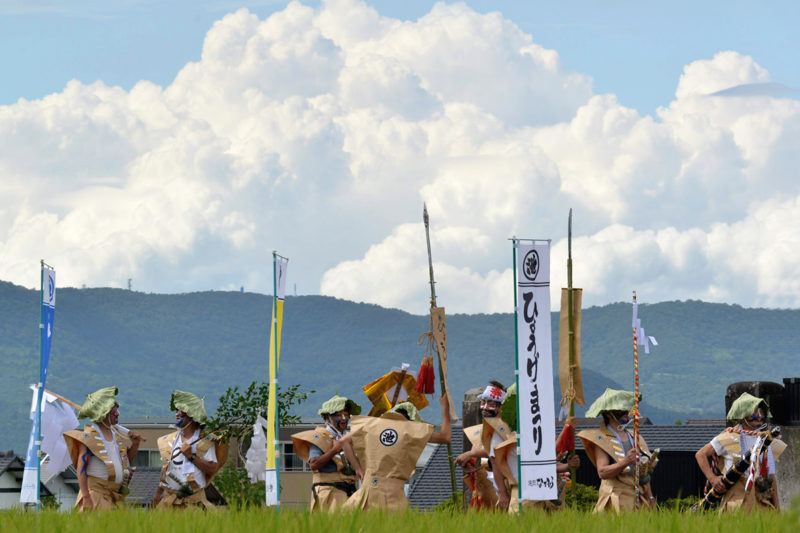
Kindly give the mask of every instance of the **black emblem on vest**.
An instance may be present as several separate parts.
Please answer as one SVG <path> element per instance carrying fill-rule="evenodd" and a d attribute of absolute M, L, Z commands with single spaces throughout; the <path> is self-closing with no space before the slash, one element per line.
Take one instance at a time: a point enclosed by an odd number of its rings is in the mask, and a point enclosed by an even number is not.
<path fill-rule="evenodd" d="M 390 428 L 385 430 L 380 433 L 379 439 L 382 445 L 387 446 L 391 446 L 395 444 L 398 440 L 398 434 L 395 430 Z"/>

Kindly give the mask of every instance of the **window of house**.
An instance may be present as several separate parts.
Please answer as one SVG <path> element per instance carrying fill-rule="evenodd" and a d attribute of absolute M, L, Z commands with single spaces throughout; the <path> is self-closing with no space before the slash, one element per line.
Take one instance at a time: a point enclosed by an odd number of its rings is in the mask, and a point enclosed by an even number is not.
<path fill-rule="evenodd" d="M 159 451 L 157 450 L 144 450 L 140 449 L 131 464 L 132 466 L 141 467 L 161 467 L 162 463 Z"/>
<path fill-rule="evenodd" d="M 284 442 L 280 442 L 281 462 L 281 471 L 311 471 L 308 467 L 294 452 L 293 442 Z"/>

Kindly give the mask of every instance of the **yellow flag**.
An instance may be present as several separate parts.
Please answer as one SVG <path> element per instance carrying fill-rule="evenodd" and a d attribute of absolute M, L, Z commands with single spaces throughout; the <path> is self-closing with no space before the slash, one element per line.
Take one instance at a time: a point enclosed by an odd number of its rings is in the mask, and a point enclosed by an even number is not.
<path fill-rule="evenodd" d="M 368 416 L 379 416 L 393 407 L 388 395 L 394 396 L 394 392 L 402 378 L 402 384 L 400 385 L 404 393 L 403 401 L 408 401 L 414 404 L 420 410 L 430 404 L 425 396 L 415 391 L 416 379 L 411 375 L 400 371 L 394 370 L 376 379 L 363 387 L 365 393 L 372 403 L 373 407 Z"/>
<path fill-rule="evenodd" d="M 274 254 L 274 282 L 275 294 L 272 314 L 269 355 L 269 392 L 267 420 L 266 500 L 267 506 L 280 505 L 278 446 L 277 437 L 277 425 L 278 421 L 277 402 L 278 367 L 279 367 L 281 339 L 286 272 L 289 260 Z"/>

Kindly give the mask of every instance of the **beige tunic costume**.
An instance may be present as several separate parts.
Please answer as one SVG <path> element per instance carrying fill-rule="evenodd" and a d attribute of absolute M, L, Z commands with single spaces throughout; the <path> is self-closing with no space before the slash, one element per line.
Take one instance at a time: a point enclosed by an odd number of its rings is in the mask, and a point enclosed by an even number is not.
<path fill-rule="evenodd" d="M 401 510 L 409 506 L 404 491 L 404 485 L 415 469 L 417 461 L 433 432 L 433 426 L 426 423 L 409 421 L 401 413 L 387 412 L 378 418 L 372 417 L 356 416 L 351 418 L 351 432 L 353 447 L 364 471 L 364 479 L 361 487 L 341 508 L 346 509 L 376 509 Z"/>
<path fill-rule="evenodd" d="M 598 501 L 593 512 L 629 510 L 634 510 L 634 478 L 629 465 L 615 478 L 601 480 Z M 604 424 L 598 429 L 590 429 L 579 432 L 577 436 L 581 439 L 588 457 L 596 467 L 596 455 L 599 448 L 611 457 L 612 462 L 616 463 L 625 457 L 622 444 L 615 433 Z M 649 503 L 643 489 L 639 490 L 639 509 L 649 509 Z M 651 455 L 643 438 L 639 434 L 639 449 L 647 455 Z M 623 436 L 632 438 L 631 433 L 625 430 Z"/>
<path fill-rule="evenodd" d="M 201 486 L 193 472 L 186 475 L 185 482 L 191 490 L 191 494 L 183 495 L 172 487 L 166 486 L 165 482 L 168 468 L 172 458 L 175 441 L 179 434 L 179 430 L 159 438 L 157 442 L 162 461 L 161 479 L 165 494 L 158 503 L 157 508 L 166 508 L 170 507 L 177 508 L 200 507 L 213 510 L 214 505 L 209 502 L 205 495 L 205 488 L 209 485 L 226 461 L 228 449 L 228 445 L 213 441 L 212 435 L 206 435 L 192 445 L 193 451 L 198 457 L 203 458 L 209 450 L 213 448 L 216 459 L 217 468 L 211 475 L 207 476 Z"/>
<path fill-rule="evenodd" d="M 121 479 L 117 480 L 117 474 L 111 455 L 115 450 L 108 450 L 102 434 L 96 427 L 87 424 L 83 430 L 73 430 L 66 432 L 64 436 L 74 468 L 79 472 L 88 468 L 88 457 L 84 459 L 79 457 L 79 444 L 84 444 L 89 452 L 107 467 L 107 479 L 87 475 L 88 488 L 95 509 L 112 509 L 122 505 L 125 495 L 121 492 L 122 486 Z M 129 442 L 127 438 L 112 430 L 113 442 L 117 447 L 123 473 L 129 470 L 129 466 L 127 454 Z M 82 510 L 83 495 L 80 491 L 75 507 Z"/>
<path fill-rule="evenodd" d="M 349 496 L 347 490 L 355 490 L 355 486 L 358 479 L 355 474 L 344 474 L 352 469 L 342 453 L 333 457 L 332 461 L 336 467 L 336 472 L 326 472 L 312 471 L 312 493 L 311 510 L 333 510 L 342 506 L 347 500 Z M 302 432 L 292 435 L 296 455 L 305 462 L 309 462 L 310 449 L 312 445 L 318 447 L 323 453 L 327 453 L 334 446 L 335 438 L 325 426 L 319 426 L 313 430 Z"/>
<path fill-rule="evenodd" d="M 497 492 L 492 482 L 488 478 L 487 468 L 484 465 L 475 467 L 475 470 L 465 475 L 463 478 L 464 483 L 471 488 L 473 494 L 470 507 L 477 508 L 484 508 L 493 509 L 497 504 Z M 482 438 L 482 432 L 483 424 L 479 424 L 464 429 L 464 433 L 467 437 L 471 444 L 473 449 L 483 449 Z"/>
<path fill-rule="evenodd" d="M 725 492 L 719 506 L 719 512 L 732 511 L 740 508 L 746 511 L 772 509 L 771 504 L 767 504 L 757 497 L 757 490 L 754 486 L 745 492 L 746 473 L 729 489 Z M 738 433 L 725 431 L 716 437 L 734 464 L 742 458 L 741 440 Z M 774 462 L 785 450 L 787 445 L 779 439 L 774 439 L 770 446 Z M 724 473 L 727 468 L 724 456 L 717 456 L 717 468 Z"/>
<path fill-rule="evenodd" d="M 481 434 L 481 447 L 488 452 L 489 456 L 495 458 L 494 467 L 505 477 L 505 484 L 509 497 L 509 504 L 507 510 L 511 512 L 518 512 L 519 502 L 517 474 L 509 464 L 509 455 L 516 452 L 517 443 L 516 434 L 500 417 L 487 417 L 483 419 Z M 496 437 L 502 442 L 498 445 L 492 447 L 492 441 Z"/>

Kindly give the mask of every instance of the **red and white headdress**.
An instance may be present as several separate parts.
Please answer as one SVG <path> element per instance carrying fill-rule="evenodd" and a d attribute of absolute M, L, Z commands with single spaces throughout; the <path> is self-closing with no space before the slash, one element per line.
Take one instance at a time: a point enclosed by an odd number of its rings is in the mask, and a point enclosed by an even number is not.
<path fill-rule="evenodd" d="M 489 385 L 478 397 L 479 400 L 486 400 L 501 403 L 504 399 L 506 395 L 506 392 L 499 388 L 492 385 Z"/>

